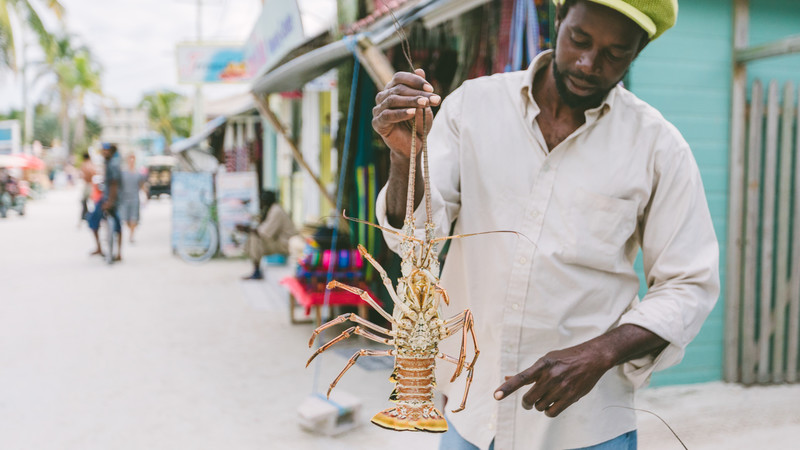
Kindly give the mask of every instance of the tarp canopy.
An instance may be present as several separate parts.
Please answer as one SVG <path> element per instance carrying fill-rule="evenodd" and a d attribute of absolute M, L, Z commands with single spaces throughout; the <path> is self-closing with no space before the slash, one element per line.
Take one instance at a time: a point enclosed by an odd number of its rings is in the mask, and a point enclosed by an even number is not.
<path fill-rule="evenodd" d="M 217 129 L 227 121 L 227 116 L 219 116 L 206 123 L 202 131 L 188 138 L 179 141 L 173 144 L 170 149 L 173 154 L 178 154 L 199 145 Z"/>
<path fill-rule="evenodd" d="M 252 92 L 258 95 L 299 90 L 307 83 L 339 65 L 351 57 L 358 40 L 365 37 L 383 51 L 399 42 L 391 14 L 385 14 L 370 25 L 361 29 L 359 34 L 349 36 L 299 56 L 275 68 L 256 79 L 251 88 Z M 430 21 L 433 25 L 454 17 L 489 1 L 487 0 L 424 0 L 394 13 L 401 26 L 405 26 L 417 20 Z"/>

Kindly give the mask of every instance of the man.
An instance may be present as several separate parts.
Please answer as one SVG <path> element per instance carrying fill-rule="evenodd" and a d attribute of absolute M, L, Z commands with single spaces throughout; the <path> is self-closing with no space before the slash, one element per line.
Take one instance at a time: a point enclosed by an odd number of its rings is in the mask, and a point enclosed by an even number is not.
<path fill-rule="evenodd" d="M 465 411 L 447 416 L 451 426 L 443 436 L 441 449 L 560 449 L 636 449 L 636 417 L 632 410 L 634 390 L 646 384 L 652 372 L 677 364 L 714 305 L 719 292 L 718 247 L 696 163 L 682 135 L 655 110 L 618 85 L 641 49 L 676 22 L 676 0 L 557 0 L 556 49 L 537 55 L 528 70 L 467 81 L 444 101 L 429 134 L 432 198 L 437 235 L 447 234 L 454 220 L 454 234 L 513 229 L 526 237 L 501 234 L 453 240 L 440 280 L 452 302 L 446 316 L 471 308 L 481 352 Z M 398 229 L 404 220 L 411 136 L 403 122 L 413 118 L 416 109 L 441 103 L 419 69 L 416 74 L 398 73 L 376 99 L 373 126 L 392 151 L 389 181 L 377 200 L 380 224 Z M 448 384 L 452 368 L 440 365 L 437 379 L 445 394 L 459 398 L 465 388 L 463 378 Z M 648 291 L 640 303 L 637 294 L 640 283 L 632 265 L 641 247 Z M 422 198 L 422 176 L 418 169 L 416 203 Z M 459 341 L 451 338 L 440 346 L 446 354 Z M 421 206 L 415 215 L 419 229 L 426 218 Z M 383 233 L 390 245 L 397 245 L 397 237 Z"/>
<path fill-rule="evenodd" d="M 121 220 L 126 223 L 129 229 L 129 243 L 134 244 L 134 234 L 139 221 L 140 205 L 139 193 L 143 186 L 145 179 L 136 169 L 136 156 L 132 152 L 127 158 L 127 170 L 123 171 L 121 176 L 120 215 Z"/>
<path fill-rule="evenodd" d="M 265 191 L 262 197 L 262 222 L 256 227 L 240 224 L 236 226 L 237 230 L 248 233 L 248 238 L 245 245 L 246 251 L 253 264 L 254 272 L 250 275 L 243 278 L 247 280 L 260 280 L 264 277 L 260 267 L 263 256 L 275 254 L 287 255 L 296 253 L 292 250 L 294 240 L 300 237 L 297 229 L 289 216 L 277 202 L 276 194 L 272 191 Z"/>
<path fill-rule="evenodd" d="M 118 204 L 121 176 L 121 159 L 117 151 L 116 144 L 102 143 L 102 154 L 105 161 L 104 181 L 105 187 L 101 200 L 96 204 L 93 212 L 88 221 L 96 242 L 96 250 L 90 254 L 103 256 L 99 235 L 99 231 L 100 223 L 105 215 L 114 217 L 114 232 L 117 238 L 118 246 L 117 244 L 118 254 L 111 257 L 116 261 L 121 261 L 121 223 L 118 213 Z"/>

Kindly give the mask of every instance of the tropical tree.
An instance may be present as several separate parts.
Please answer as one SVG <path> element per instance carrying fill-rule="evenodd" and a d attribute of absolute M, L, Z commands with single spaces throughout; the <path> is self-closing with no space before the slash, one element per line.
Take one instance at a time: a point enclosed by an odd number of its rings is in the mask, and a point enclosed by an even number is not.
<path fill-rule="evenodd" d="M 17 69 L 15 53 L 15 39 L 14 32 L 11 26 L 11 16 L 16 16 L 18 20 L 34 32 L 43 48 L 47 48 L 52 40 L 52 36 L 45 28 L 31 0 L 0 0 L 0 67 L 4 66 L 13 70 Z M 34 3 L 41 4 L 54 13 L 59 20 L 63 19 L 64 7 L 56 0 L 38 0 Z"/>
<path fill-rule="evenodd" d="M 164 137 L 167 150 L 171 146 L 174 137 L 188 137 L 190 133 L 192 125 L 192 120 L 190 116 L 178 114 L 178 109 L 181 104 L 185 102 L 185 97 L 175 92 L 165 90 L 145 95 L 139 105 L 146 110 L 151 127 L 159 134 Z"/>
<path fill-rule="evenodd" d="M 59 21 L 63 21 L 64 7 L 56 0 L 37 0 L 33 3 L 29 0 L 0 0 L 0 70 L 7 68 L 17 72 L 18 64 L 16 60 L 15 39 L 15 31 L 11 24 L 11 17 L 15 16 L 21 25 L 16 31 L 20 33 L 24 45 L 26 45 L 26 32 L 30 30 L 34 32 L 42 48 L 47 48 L 52 40 L 52 36 L 45 27 L 35 9 L 34 4 L 45 7 L 54 13 Z M 23 103 L 25 110 L 25 123 L 23 134 L 23 143 L 27 145 L 30 141 L 32 132 L 33 118 L 33 108 L 29 99 L 29 90 L 27 74 L 27 65 L 26 55 L 23 51 L 21 67 L 22 88 L 21 90 Z"/>
<path fill-rule="evenodd" d="M 54 38 L 45 49 L 45 64 L 41 69 L 37 78 L 45 77 L 54 74 L 56 78 L 51 90 L 59 99 L 59 121 L 61 125 L 61 141 L 69 150 L 77 146 L 81 147 L 86 144 L 85 129 L 85 105 L 86 95 L 90 93 L 102 95 L 100 84 L 100 68 L 93 60 L 91 53 L 85 46 L 74 47 L 71 35 L 64 34 Z M 71 120 L 70 113 L 71 109 L 76 112 L 75 135 L 70 139 Z"/>
<path fill-rule="evenodd" d="M 74 82 L 73 92 L 74 98 L 74 105 L 77 113 L 74 138 L 73 141 L 75 148 L 83 148 L 87 145 L 85 104 L 87 95 L 92 94 L 102 95 L 100 80 L 100 69 L 93 61 L 91 55 L 88 51 L 83 50 L 78 52 L 73 60 L 74 65 L 73 67 L 75 76 L 73 80 Z"/>

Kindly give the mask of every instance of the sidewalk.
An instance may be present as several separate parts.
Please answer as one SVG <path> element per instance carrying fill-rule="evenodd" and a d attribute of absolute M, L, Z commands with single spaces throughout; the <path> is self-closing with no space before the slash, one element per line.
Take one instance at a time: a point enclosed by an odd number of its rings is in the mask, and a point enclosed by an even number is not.
<path fill-rule="evenodd" d="M 371 416 L 389 405 L 391 361 L 384 358 L 362 358 L 341 380 L 335 390 L 355 395 L 363 401 L 363 426 L 333 439 L 308 433 L 298 427 L 297 408 L 314 390 L 324 393 L 357 348 L 377 348 L 377 344 L 355 337 L 336 345 L 305 368 L 312 350 L 307 347 L 313 324 L 290 325 L 287 292 L 277 283 L 290 270 L 286 267 L 268 267 L 265 282 L 240 281 L 251 265 L 245 260 L 215 260 L 200 266 L 187 265 L 169 252 L 170 201 L 152 201 L 142 212 L 142 223 L 135 247 L 124 243 L 124 263 L 108 267 L 98 258 L 88 258 L 92 240 L 85 226 L 77 231 L 78 191 L 61 191 L 29 204 L 28 216 L 0 222 L 0 448 L 16 450 L 263 449 L 305 449 L 424 450 L 437 448 L 438 435 L 391 432 L 368 423 Z M 637 406 L 657 413 L 670 424 L 690 449 L 794 449 L 800 440 L 800 385 L 745 388 L 737 385 L 711 384 L 647 389 L 640 392 Z M 639 412 L 639 448 L 660 450 L 683 448 L 659 419 Z"/>

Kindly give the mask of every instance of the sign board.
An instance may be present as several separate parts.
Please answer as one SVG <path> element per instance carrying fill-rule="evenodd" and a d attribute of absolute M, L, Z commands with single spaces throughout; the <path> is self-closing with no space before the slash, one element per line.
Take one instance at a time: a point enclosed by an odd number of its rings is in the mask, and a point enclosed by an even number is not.
<path fill-rule="evenodd" d="M 171 241 L 173 250 L 179 245 L 191 247 L 195 246 L 199 249 L 208 248 L 210 238 L 208 233 L 203 233 L 203 228 L 215 226 L 212 215 L 214 198 L 213 191 L 213 179 L 211 173 L 173 172 L 171 184 L 172 216 L 172 230 Z"/>
<path fill-rule="evenodd" d="M 247 235 L 236 230 L 236 224 L 242 224 L 256 226 L 260 218 L 259 213 L 258 180 L 255 172 L 223 172 L 217 174 L 216 185 L 220 235 L 220 247 L 222 254 L 228 257 L 236 257 L 244 255 Z"/>
<path fill-rule="evenodd" d="M 269 70 L 293 49 L 304 42 L 304 33 L 299 9 L 296 0 L 267 0 L 261 14 L 245 45 L 244 52 L 248 77 L 253 78 Z"/>
<path fill-rule="evenodd" d="M 0 154 L 5 154 L 20 153 L 21 148 L 20 127 L 19 121 L 15 120 L 7 120 L 5 121 L 0 121 Z"/>
<path fill-rule="evenodd" d="M 200 44 L 185 43 L 177 45 L 178 80 L 182 83 L 224 83 L 245 82 L 251 79 L 248 75 L 244 55 L 244 51 L 242 45 L 208 44 Z"/>

